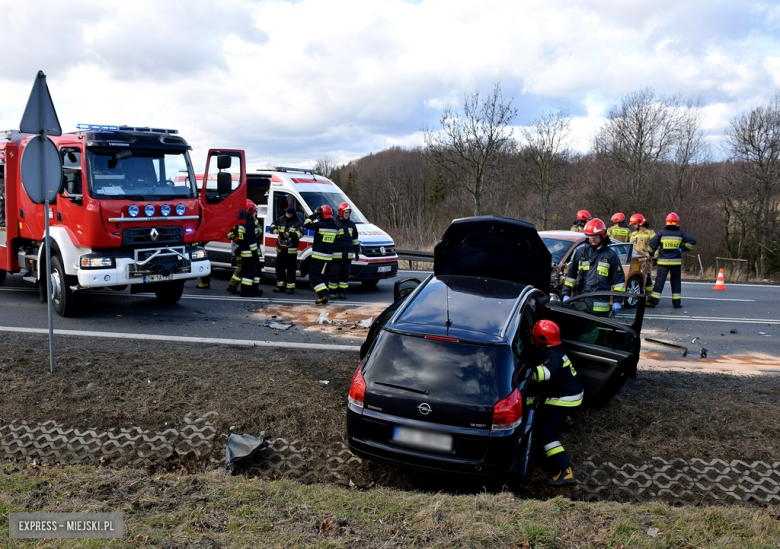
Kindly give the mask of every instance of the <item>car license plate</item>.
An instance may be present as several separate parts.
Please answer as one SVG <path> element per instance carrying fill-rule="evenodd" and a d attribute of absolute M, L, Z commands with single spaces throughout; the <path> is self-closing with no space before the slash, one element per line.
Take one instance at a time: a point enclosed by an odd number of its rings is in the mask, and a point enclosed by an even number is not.
<path fill-rule="evenodd" d="M 173 280 L 173 274 L 168 275 L 146 275 L 143 277 L 144 283 L 148 283 L 166 281 Z"/>
<path fill-rule="evenodd" d="M 391 272 L 392 268 L 392 266 L 380 266 L 376 269 L 378 273 Z"/>
<path fill-rule="evenodd" d="M 451 435 L 429 432 L 397 426 L 394 429 L 393 442 L 405 445 L 419 448 L 446 452 L 450 452 L 452 449 L 453 440 Z"/>

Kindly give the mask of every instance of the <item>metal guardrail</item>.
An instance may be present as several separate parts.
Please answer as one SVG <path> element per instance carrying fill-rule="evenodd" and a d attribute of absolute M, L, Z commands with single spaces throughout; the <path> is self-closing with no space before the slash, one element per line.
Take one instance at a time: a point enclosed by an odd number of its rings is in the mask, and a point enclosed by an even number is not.
<path fill-rule="evenodd" d="M 413 267 L 412 262 L 422 262 L 433 263 L 433 252 L 412 250 L 408 250 L 396 249 L 396 253 L 400 261 L 401 260 L 406 260 L 410 263 L 408 267 L 411 271 Z"/>

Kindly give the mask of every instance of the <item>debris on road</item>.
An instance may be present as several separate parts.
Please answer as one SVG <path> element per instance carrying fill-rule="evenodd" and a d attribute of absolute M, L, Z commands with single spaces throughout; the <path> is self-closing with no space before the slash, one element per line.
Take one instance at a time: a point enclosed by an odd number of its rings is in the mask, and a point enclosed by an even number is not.
<path fill-rule="evenodd" d="M 319 380 L 319 384 L 326 385 L 330 384 L 329 383 L 329 381 L 327 380 Z"/>
<path fill-rule="evenodd" d="M 739 330 L 733 329 L 729 331 L 731 332 L 729 333 L 733 334 L 737 334 Z"/>
<path fill-rule="evenodd" d="M 707 358 L 708 349 L 704 348 L 701 348 L 700 355 L 701 358 Z"/>
<path fill-rule="evenodd" d="M 233 474 L 233 464 L 250 460 L 269 445 L 266 439 L 266 432 L 262 431 L 259 437 L 245 433 L 240 435 L 234 434 L 229 435 L 226 448 L 226 452 L 225 467 L 227 472 Z"/>
<path fill-rule="evenodd" d="M 370 328 L 371 325 L 373 320 L 373 317 L 369 317 L 369 318 L 359 321 L 357 324 L 359 328 Z"/>
<path fill-rule="evenodd" d="M 649 338 L 645 338 L 646 341 L 658 344 L 669 347 L 678 349 L 683 351 L 682 356 L 685 357 L 687 356 L 688 348 L 684 346 L 670 343 L 654 339 Z"/>

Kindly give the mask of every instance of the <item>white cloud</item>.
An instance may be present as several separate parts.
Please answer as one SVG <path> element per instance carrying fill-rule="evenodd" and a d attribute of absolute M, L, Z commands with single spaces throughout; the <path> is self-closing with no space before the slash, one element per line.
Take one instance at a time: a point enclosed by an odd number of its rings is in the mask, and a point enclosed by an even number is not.
<path fill-rule="evenodd" d="M 682 92 L 702 99 L 711 133 L 722 132 L 729 117 L 771 96 L 780 84 L 778 9 L 760 3 L 740 4 L 662 0 L 626 2 L 622 0 L 424 0 L 416 4 L 397 0 L 303 0 L 299 2 L 226 0 L 217 3 L 200 0 L 138 0 L 127 3 L 86 0 L 74 3 L 0 0 L 0 28 L 8 48 L 0 67 L 0 128 L 17 127 L 37 69 L 45 70 L 62 125 L 69 131 L 79 122 L 140 124 L 177 128 L 196 149 L 196 164 L 210 146 L 246 148 L 249 158 L 278 163 L 311 163 L 325 154 L 342 161 L 395 144 L 419 145 L 422 124 L 435 126 L 444 105 L 459 106 L 465 92 L 488 91 L 496 81 L 523 109 L 517 123 L 526 123 L 546 110 L 564 107 L 572 112 L 577 146 L 584 151 L 606 112 L 625 94 L 649 85 L 664 93 Z"/>

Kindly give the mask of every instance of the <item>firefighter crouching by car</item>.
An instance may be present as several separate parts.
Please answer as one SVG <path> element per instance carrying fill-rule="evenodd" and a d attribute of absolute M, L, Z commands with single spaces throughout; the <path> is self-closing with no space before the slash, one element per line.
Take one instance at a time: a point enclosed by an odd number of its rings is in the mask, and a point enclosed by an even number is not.
<path fill-rule="evenodd" d="M 589 221 L 584 228 L 584 233 L 588 238 L 589 244 L 582 247 L 576 251 L 569 267 L 562 291 L 564 302 L 579 294 L 608 291 L 625 292 L 625 275 L 617 253 L 608 246 L 606 225 L 598 218 Z M 610 302 L 602 298 L 591 298 L 584 301 L 587 307 L 594 313 L 606 316 L 610 313 Z M 617 312 L 623 307 L 621 303 L 614 301 L 611 306 L 613 314 Z"/>
<path fill-rule="evenodd" d="M 628 242 L 630 237 L 631 232 L 625 220 L 625 215 L 620 212 L 613 214 L 611 219 L 614 224 L 607 231 L 607 235 L 611 238 L 623 242 Z"/>
<path fill-rule="evenodd" d="M 242 261 L 241 274 L 241 288 L 240 293 L 241 297 L 257 297 L 262 295 L 262 291 L 258 288 L 260 281 L 260 270 L 258 236 L 258 229 L 255 218 L 256 206 L 251 200 L 247 200 L 246 207 L 247 217 L 244 223 L 238 226 L 238 247 Z"/>
<path fill-rule="evenodd" d="M 647 258 L 647 278 L 645 284 L 645 294 L 649 294 L 653 291 L 652 274 L 652 258 L 649 249 L 649 243 L 656 234 L 649 226 L 644 216 L 639 213 L 634 213 L 629 220 L 629 226 L 633 231 L 630 236 L 630 241 L 633 245 L 634 250 L 643 253 Z"/>
<path fill-rule="evenodd" d="M 357 226 L 350 218 L 351 208 L 348 203 L 344 202 L 338 206 L 336 222 L 338 230 L 334 244 L 334 251 L 328 286 L 330 293 L 334 294 L 338 293 L 339 299 L 345 299 L 350 275 L 352 262 L 355 256 L 355 252 L 359 250 L 360 245 Z"/>
<path fill-rule="evenodd" d="M 296 272 L 298 247 L 300 242 L 302 226 L 294 206 L 289 206 L 286 210 L 284 215 L 280 216 L 270 227 L 271 232 L 278 235 L 276 249 L 276 270 L 277 284 L 273 292 L 278 293 L 284 291 L 288 294 L 293 294 L 296 286 Z"/>
<path fill-rule="evenodd" d="M 555 322 L 548 320 L 539 320 L 532 329 L 535 345 L 544 351 L 541 363 L 534 369 L 533 380 L 541 384 L 540 393 L 544 397 L 539 410 L 540 417 L 539 422 L 540 435 L 546 457 L 557 473 L 546 481 L 548 485 L 557 486 L 576 483 L 572 470 L 572 465 L 561 443 L 557 437 L 556 432 L 567 419 L 573 408 L 581 405 L 584 397 L 584 391 L 573 366 L 560 339 L 560 329 Z"/>
<path fill-rule="evenodd" d="M 582 232 L 585 225 L 591 218 L 590 213 L 586 210 L 579 210 L 577 213 L 577 218 L 574 223 L 570 230 L 574 232 Z"/>
<path fill-rule="evenodd" d="M 667 274 L 669 274 L 672 292 L 672 302 L 674 308 L 681 308 L 681 277 L 682 253 L 693 249 L 697 240 L 692 236 L 679 228 L 679 216 L 673 212 L 666 217 L 666 227 L 660 230 L 650 242 L 649 249 L 650 254 L 658 253 L 657 262 L 656 281 L 651 295 L 646 305 L 654 308 L 659 302 Z"/>
<path fill-rule="evenodd" d="M 305 220 L 303 228 L 314 232 L 312 252 L 309 275 L 312 288 L 317 294 L 316 304 L 323 305 L 328 302 L 328 283 L 335 239 L 338 229 L 333 218 L 332 208 L 328 205 L 323 205 L 314 210 L 312 217 Z"/>

